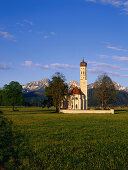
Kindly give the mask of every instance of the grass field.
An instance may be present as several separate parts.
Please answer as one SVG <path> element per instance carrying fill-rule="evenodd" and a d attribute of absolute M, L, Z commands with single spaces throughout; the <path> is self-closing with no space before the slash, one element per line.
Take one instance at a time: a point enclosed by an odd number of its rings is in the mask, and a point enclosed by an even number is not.
<path fill-rule="evenodd" d="M 128 111 L 127 109 L 115 111 L 119 114 L 78 114 L 74 115 L 70 114 L 60 114 L 54 113 L 54 110 L 47 110 L 40 108 L 18 108 L 19 111 L 12 112 L 10 108 L 0 108 L 4 112 L 3 116 L 13 121 L 16 131 L 21 130 L 21 132 L 27 136 L 28 140 L 28 144 L 34 154 L 33 163 L 31 169 L 90 169 L 128 169 Z M 29 164 L 24 169 L 30 169 Z"/>

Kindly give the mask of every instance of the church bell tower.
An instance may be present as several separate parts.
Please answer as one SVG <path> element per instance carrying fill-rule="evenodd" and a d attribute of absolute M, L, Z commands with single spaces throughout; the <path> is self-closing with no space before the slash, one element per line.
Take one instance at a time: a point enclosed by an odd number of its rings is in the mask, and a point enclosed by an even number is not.
<path fill-rule="evenodd" d="M 83 60 L 80 64 L 80 86 L 81 90 L 85 96 L 85 100 L 84 109 L 83 107 L 84 111 L 86 108 L 86 111 L 88 107 L 87 96 L 87 64 L 84 60 L 84 57 Z"/>

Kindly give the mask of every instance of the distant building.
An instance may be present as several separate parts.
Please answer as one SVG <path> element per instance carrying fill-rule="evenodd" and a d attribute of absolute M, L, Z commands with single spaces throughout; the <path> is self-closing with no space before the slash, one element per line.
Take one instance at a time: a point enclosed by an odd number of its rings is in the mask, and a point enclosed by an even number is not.
<path fill-rule="evenodd" d="M 65 109 L 83 110 L 86 110 L 88 108 L 87 93 L 87 64 L 84 60 L 84 57 L 83 60 L 80 64 L 80 90 L 78 87 L 74 87 L 73 89 L 69 94 L 69 96 L 65 96 L 65 99 L 63 101 L 62 108 Z"/>

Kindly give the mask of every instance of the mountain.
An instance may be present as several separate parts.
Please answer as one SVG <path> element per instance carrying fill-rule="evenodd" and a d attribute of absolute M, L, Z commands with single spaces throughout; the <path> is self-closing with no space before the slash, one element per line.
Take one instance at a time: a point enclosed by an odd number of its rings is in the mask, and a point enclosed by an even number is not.
<path fill-rule="evenodd" d="M 128 92 L 128 85 L 125 89 L 126 92 Z"/>
<path fill-rule="evenodd" d="M 25 98 L 25 105 L 36 106 L 41 106 L 43 101 L 44 101 L 46 97 L 45 97 L 44 93 L 45 87 L 47 87 L 49 84 L 49 79 L 45 78 L 46 79 L 43 79 L 39 81 L 33 81 L 26 84 L 22 86 L 24 98 Z"/>
<path fill-rule="evenodd" d="M 120 84 L 113 81 L 113 82 L 115 86 L 116 90 L 123 91 L 128 91 L 128 87 L 124 88 L 126 87 L 120 85 Z M 88 85 L 88 89 L 93 89 L 94 87 L 94 83 L 92 83 Z"/>
<path fill-rule="evenodd" d="M 126 91 L 125 87 L 120 85 L 119 83 L 113 82 L 117 91 L 118 89 L 120 91 L 121 90 Z"/>
<path fill-rule="evenodd" d="M 47 87 L 49 84 L 49 79 L 45 78 L 47 79 L 43 79 L 39 81 L 33 81 L 26 84 L 22 86 L 23 90 L 23 93 L 28 93 L 37 91 L 40 92 L 44 91 L 45 87 Z M 76 88 L 76 86 L 80 88 L 80 84 L 76 81 L 75 80 L 71 80 L 68 84 L 69 88 L 69 90 L 72 90 L 75 86 Z"/>
<path fill-rule="evenodd" d="M 126 87 L 126 88 L 115 82 L 113 82 L 117 91 L 116 100 L 111 103 L 113 107 L 114 106 L 128 106 L 128 87 Z M 94 83 L 92 83 L 88 85 L 88 103 L 90 107 L 92 106 L 96 106 L 98 105 L 97 101 L 93 98 L 93 93 Z"/>
<path fill-rule="evenodd" d="M 46 79 L 43 79 L 39 81 L 33 81 L 26 84 L 22 86 L 23 90 L 23 93 L 27 93 L 35 91 L 40 91 L 40 92 L 44 91 L 45 87 L 47 87 L 49 84 L 49 79 L 45 78 Z"/>
<path fill-rule="evenodd" d="M 23 93 L 34 92 L 32 91 L 37 91 L 41 92 L 44 91 L 45 87 L 47 87 L 49 84 L 49 79 L 45 78 L 46 79 L 43 79 L 39 81 L 33 81 L 26 84 L 22 86 L 23 90 Z M 71 80 L 68 84 L 69 88 L 69 92 L 70 91 L 75 87 L 78 86 L 76 87 L 80 88 L 80 84 L 76 81 L 75 80 Z M 120 85 L 119 83 L 113 82 L 116 88 L 116 89 L 120 91 L 121 90 L 128 92 L 128 87 L 126 87 L 126 88 Z M 93 89 L 94 87 L 94 83 L 92 83 L 88 85 L 88 89 Z"/>
<path fill-rule="evenodd" d="M 75 80 L 71 80 L 68 84 L 69 90 L 70 92 L 74 87 L 78 86 L 76 87 L 80 88 L 80 84 L 76 81 Z"/>
<path fill-rule="evenodd" d="M 49 84 L 49 79 L 46 78 L 39 81 L 36 81 L 30 82 L 22 86 L 23 90 L 24 98 L 25 96 L 25 101 L 26 105 L 32 105 L 41 106 L 42 102 L 43 101 L 44 101 L 46 97 L 45 97 L 44 93 L 45 87 L 47 87 Z M 113 82 L 117 90 L 117 94 L 116 101 L 112 104 L 115 106 L 128 105 L 128 87 L 126 87 L 126 88 L 115 82 Z M 88 85 L 88 100 L 89 106 L 97 106 L 97 102 L 93 99 L 93 93 L 94 83 L 92 83 Z M 71 80 L 68 84 L 69 88 L 69 92 L 70 91 L 75 87 L 78 86 L 76 87 L 80 88 L 80 84 L 76 81 L 75 80 Z"/>

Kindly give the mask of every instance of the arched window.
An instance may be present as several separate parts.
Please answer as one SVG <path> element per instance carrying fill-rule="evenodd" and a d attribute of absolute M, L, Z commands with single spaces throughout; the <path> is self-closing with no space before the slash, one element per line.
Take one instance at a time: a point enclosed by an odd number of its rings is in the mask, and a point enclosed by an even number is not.
<path fill-rule="evenodd" d="M 76 110 L 77 108 L 77 103 L 76 105 Z"/>
<path fill-rule="evenodd" d="M 84 75 L 84 70 L 83 73 Z"/>
<path fill-rule="evenodd" d="M 81 73 L 82 75 L 82 70 Z"/>

